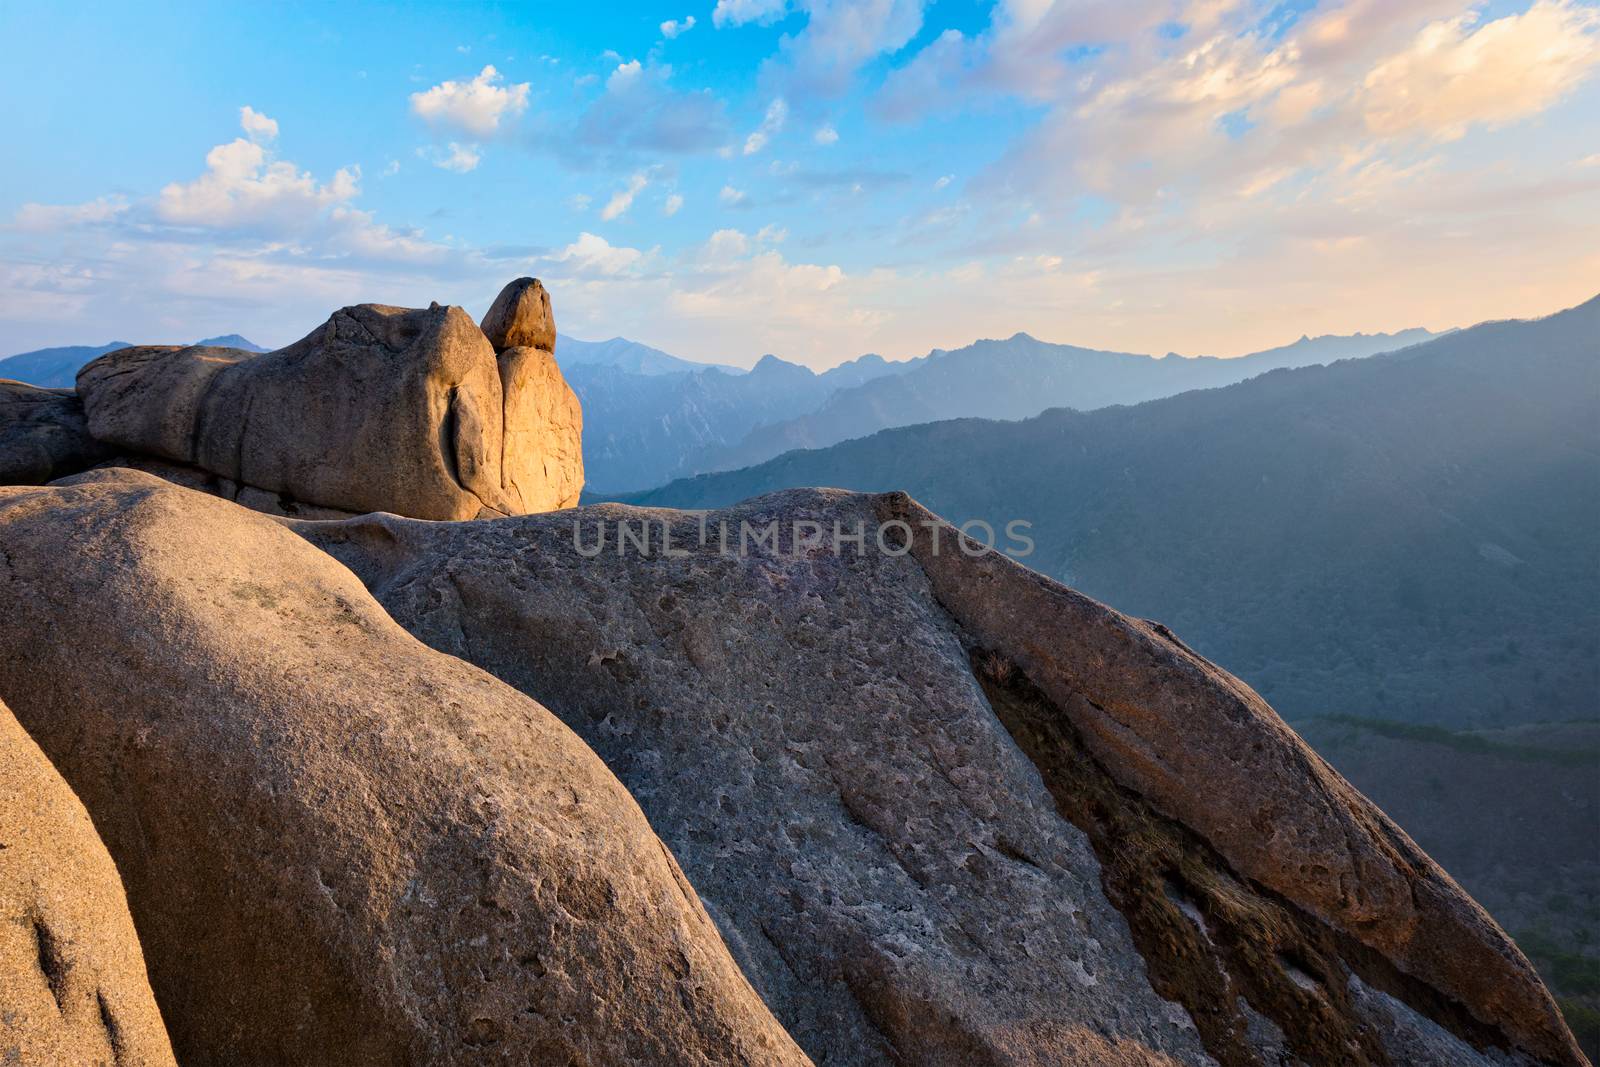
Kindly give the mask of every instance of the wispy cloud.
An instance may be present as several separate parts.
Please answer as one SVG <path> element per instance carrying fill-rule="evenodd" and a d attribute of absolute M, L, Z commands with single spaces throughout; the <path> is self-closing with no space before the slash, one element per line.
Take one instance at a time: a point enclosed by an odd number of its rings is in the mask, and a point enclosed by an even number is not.
<path fill-rule="evenodd" d="M 648 175 L 642 171 L 634 174 L 629 178 L 626 185 L 611 196 L 601 212 L 601 218 L 606 221 L 614 220 L 627 212 L 638 194 L 648 186 Z"/>
<path fill-rule="evenodd" d="M 788 118 L 788 104 L 781 96 L 772 100 L 768 106 L 759 127 L 748 136 L 744 144 L 743 153 L 748 156 L 758 153 L 769 143 L 770 139 L 782 130 Z"/>
<path fill-rule="evenodd" d="M 674 19 L 661 22 L 659 28 L 663 37 L 669 40 L 675 39 L 693 29 L 696 24 L 696 19 L 692 14 L 680 20 Z"/>

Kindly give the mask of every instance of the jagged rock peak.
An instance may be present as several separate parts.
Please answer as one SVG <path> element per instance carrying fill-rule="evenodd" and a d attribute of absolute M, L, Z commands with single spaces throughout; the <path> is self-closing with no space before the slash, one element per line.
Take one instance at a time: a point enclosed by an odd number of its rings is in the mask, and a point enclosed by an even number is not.
<path fill-rule="evenodd" d="M 516 347 L 531 347 L 554 353 L 556 341 L 556 329 L 549 295 L 538 278 L 522 277 L 511 282 L 502 289 L 481 322 L 481 329 L 497 352 Z"/>

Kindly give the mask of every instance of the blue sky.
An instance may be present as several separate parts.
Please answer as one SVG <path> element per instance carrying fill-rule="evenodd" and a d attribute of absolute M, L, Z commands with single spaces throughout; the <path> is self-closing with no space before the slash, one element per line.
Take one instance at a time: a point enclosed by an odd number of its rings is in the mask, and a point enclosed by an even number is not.
<path fill-rule="evenodd" d="M 1311 333 L 1445 326 L 1552 311 L 1600 292 L 1600 6 L 1570 0 L 1477 4 L 1440 0 L 1250 3 L 1231 0 L 857 0 L 713 0 L 663 5 L 145 5 L 85 12 L 15 2 L 0 8 L 0 137 L 0 354 L 57 343 L 172 341 L 237 330 L 266 345 L 291 342 L 343 303 L 449 301 L 480 313 L 503 281 L 530 272 L 547 280 L 563 331 L 584 338 L 626 335 L 692 358 L 749 364 L 766 351 L 821 367 L 872 350 L 897 358 L 1023 330 L 1050 339 L 1136 351 L 1237 354 Z"/>

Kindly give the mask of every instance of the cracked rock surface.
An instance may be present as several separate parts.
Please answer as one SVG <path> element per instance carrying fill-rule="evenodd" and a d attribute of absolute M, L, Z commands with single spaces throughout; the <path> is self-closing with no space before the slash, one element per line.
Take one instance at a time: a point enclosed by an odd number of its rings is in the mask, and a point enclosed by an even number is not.
<path fill-rule="evenodd" d="M 118 873 L 82 804 L 4 704 L 0 704 L 0 1064 L 113 1064 L 123 1067 L 173 1067 L 173 1054 L 147 979 L 144 961 Z"/>
<path fill-rule="evenodd" d="M 681 862 L 758 991 L 816 1062 L 963 1064 L 1267 1063 L 1478 1064 L 1581 1061 L 1543 986 L 1503 933 L 1393 825 L 1312 754 L 1253 693 L 1154 626 L 1122 616 L 997 556 L 967 557 L 949 529 L 904 497 L 793 489 L 705 516 L 611 505 L 493 522 L 431 525 L 382 516 L 291 526 L 352 568 L 400 623 L 434 648 L 476 663 L 552 708 L 596 749 L 633 793 Z M 821 546 L 796 523 L 866 532 L 866 552 Z M 876 548 L 873 530 L 896 520 L 913 536 Z M 930 549 L 932 528 L 943 530 L 943 554 Z"/>
<path fill-rule="evenodd" d="M 335 1064 L 632 1063 L 796 1065 L 808 1062 L 747 983 L 682 873 L 628 794 L 590 749 L 543 707 L 471 665 L 428 649 L 394 624 L 349 571 L 267 517 L 134 471 L 100 471 L 49 488 L 0 490 L 0 694 L 86 805 L 118 865 L 173 1044 L 183 1064 Z"/>

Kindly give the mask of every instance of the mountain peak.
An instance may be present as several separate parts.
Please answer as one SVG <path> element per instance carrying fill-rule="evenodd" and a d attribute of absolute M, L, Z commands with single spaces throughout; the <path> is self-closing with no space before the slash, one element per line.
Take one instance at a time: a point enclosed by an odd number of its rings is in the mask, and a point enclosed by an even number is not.
<path fill-rule="evenodd" d="M 268 350 L 237 333 L 231 333 L 207 338 L 195 342 L 196 346 L 232 348 L 261 353 Z"/>
<path fill-rule="evenodd" d="M 801 365 L 787 361 L 768 352 L 750 370 L 751 375 L 770 375 L 781 374 L 793 376 L 800 375 L 807 377 L 813 377 L 815 373 L 808 368 Z"/>

